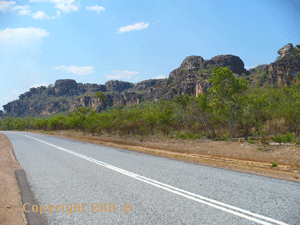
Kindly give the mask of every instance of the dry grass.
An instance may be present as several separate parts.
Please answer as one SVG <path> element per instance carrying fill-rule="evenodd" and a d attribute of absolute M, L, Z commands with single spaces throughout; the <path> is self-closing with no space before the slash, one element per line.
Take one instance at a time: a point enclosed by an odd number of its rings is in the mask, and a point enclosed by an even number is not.
<path fill-rule="evenodd" d="M 64 131 L 64 137 L 90 142 L 96 144 L 136 151 L 158 156 L 205 165 L 245 172 L 299 182 L 300 182 L 300 146 L 268 146 L 267 151 L 257 150 L 262 147 L 259 143 L 253 144 L 245 142 L 241 143 L 235 142 L 200 140 L 187 140 L 148 136 L 141 141 L 139 137 L 127 136 L 109 135 L 94 136 L 80 132 L 72 131 Z M 54 135 L 61 136 L 61 131 L 47 132 Z M 272 167 L 273 162 L 279 163 L 277 167 Z M 46 133 L 39 131 L 37 133 Z"/>

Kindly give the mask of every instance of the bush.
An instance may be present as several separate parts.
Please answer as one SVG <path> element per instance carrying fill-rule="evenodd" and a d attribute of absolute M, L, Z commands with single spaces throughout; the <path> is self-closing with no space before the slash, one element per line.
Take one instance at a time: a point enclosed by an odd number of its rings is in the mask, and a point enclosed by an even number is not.
<path fill-rule="evenodd" d="M 277 167 L 279 165 L 275 162 L 273 162 L 272 165 L 272 167 Z"/>
<path fill-rule="evenodd" d="M 282 142 L 285 143 L 289 143 L 293 142 L 294 138 L 294 135 L 291 133 L 287 134 L 282 137 Z"/>
<path fill-rule="evenodd" d="M 187 134 L 183 133 L 184 132 L 180 132 L 176 134 L 177 137 L 181 139 L 187 139 L 188 138 Z"/>
<path fill-rule="evenodd" d="M 264 148 L 265 151 L 266 149 L 266 145 L 268 145 L 268 138 L 265 133 L 263 133 L 260 138 L 260 141 Z"/>
<path fill-rule="evenodd" d="M 279 135 L 275 135 L 277 136 L 273 137 L 273 141 L 278 142 L 276 143 L 281 143 L 282 141 L 282 137 Z"/>
<path fill-rule="evenodd" d="M 253 140 L 248 139 L 247 142 L 251 144 L 255 144 L 255 141 Z"/>

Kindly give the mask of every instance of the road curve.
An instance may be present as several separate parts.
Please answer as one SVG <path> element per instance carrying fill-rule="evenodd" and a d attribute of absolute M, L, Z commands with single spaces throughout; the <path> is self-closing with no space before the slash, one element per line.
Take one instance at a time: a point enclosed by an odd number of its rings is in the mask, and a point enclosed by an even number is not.
<path fill-rule="evenodd" d="M 31 188 L 39 204 L 37 208 L 27 204 L 25 210 L 34 210 L 46 216 L 49 224 L 300 224 L 300 184 L 293 182 L 204 166 L 123 150 L 76 141 L 63 138 L 24 132 L 2 132 L 9 138 L 12 143 L 16 157 L 20 164 L 21 168 L 25 170 Z"/>

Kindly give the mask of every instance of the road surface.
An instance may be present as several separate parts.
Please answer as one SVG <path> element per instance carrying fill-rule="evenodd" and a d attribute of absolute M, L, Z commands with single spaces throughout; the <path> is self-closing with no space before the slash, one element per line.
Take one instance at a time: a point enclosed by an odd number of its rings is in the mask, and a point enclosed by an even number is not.
<path fill-rule="evenodd" d="M 26 212 L 32 210 L 45 216 L 50 224 L 300 224 L 300 184 L 293 182 L 204 166 L 118 149 L 81 142 L 58 137 L 25 132 L 1 132 L 7 135 L 13 145 L 15 155 L 20 164 L 21 168 L 25 170 L 29 184 L 38 202 L 38 206 L 25 205 Z"/>

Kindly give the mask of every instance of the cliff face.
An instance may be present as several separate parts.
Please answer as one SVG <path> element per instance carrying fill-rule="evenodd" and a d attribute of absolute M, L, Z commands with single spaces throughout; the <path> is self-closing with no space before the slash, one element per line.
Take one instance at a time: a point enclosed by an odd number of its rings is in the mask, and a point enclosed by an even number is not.
<path fill-rule="evenodd" d="M 275 62 L 270 64 L 269 69 L 269 71 L 268 82 L 273 85 L 292 85 L 297 77 L 300 70 L 300 46 L 295 47 L 291 44 L 288 44 L 282 48 L 277 53 L 281 55 L 280 56 Z"/>
<path fill-rule="evenodd" d="M 106 81 L 105 86 L 107 91 L 110 92 L 119 92 L 119 93 L 126 90 L 130 88 L 133 88 L 134 86 L 134 84 L 129 82 L 125 82 L 116 80 L 112 80 L 107 82 Z"/>

